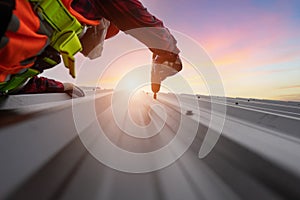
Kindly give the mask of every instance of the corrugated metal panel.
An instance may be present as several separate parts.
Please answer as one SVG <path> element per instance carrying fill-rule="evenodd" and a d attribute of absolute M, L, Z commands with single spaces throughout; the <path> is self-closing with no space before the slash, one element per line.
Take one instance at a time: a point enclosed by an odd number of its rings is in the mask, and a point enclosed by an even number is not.
<path fill-rule="evenodd" d="M 0 199 L 165 199 L 300 199 L 300 169 L 300 108 L 299 103 L 250 99 L 166 94 L 160 94 L 158 101 L 153 101 L 150 95 L 142 93 L 139 98 L 132 100 L 129 105 L 116 105 L 120 107 L 128 107 L 130 115 L 123 117 L 121 125 L 116 122 L 112 105 L 113 91 L 95 91 L 87 91 L 87 97 L 71 100 L 67 95 L 61 94 L 28 95 L 14 96 L 1 100 L 0 145 L 1 149 L 0 186 Z M 173 163 L 162 169 L 147 173 L 125 173 L 106 166 L 91 155 L 90 150 L 99 148 L 99 126 L 105 133 L 107 138 L 118 147 L 137 154 L 150 152 L 161 148 L 170 143 L 178 132 L 180 125 L 188 133 L 193 125 L 197 127 L 197 134 L 191 145 L 183 155 Z M 227 110 L 221 136 L 211 152 L 205 158 L 199 159 L 199 150 L 209 129 L 214 130 L 216 125 L 210 123 L 211 118 L 219 119 L 224 106 Z M 125 133 L 132 121 L 140 126 L 144 126 L 139 133 L 140 138 L 131 136 Z M 111 156 L 111 160 L 116 160 L 121 162 L 125 159 L 112 152 L 106 151 L 105 155 Z M 163 126 L 159 134 L 151 136 L 153 129 Z M 89 139 L 89 145 L 81 140 L 84 138 Z M 190 138 L 182 138 L 182 143 L 186 142 Z M 136 166 L 144 163 L 131 163 Z"/>

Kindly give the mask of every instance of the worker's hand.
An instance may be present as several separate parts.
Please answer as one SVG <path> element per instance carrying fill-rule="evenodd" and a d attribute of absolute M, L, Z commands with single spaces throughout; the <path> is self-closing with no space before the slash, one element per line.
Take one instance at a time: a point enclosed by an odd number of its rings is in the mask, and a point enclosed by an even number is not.
<path fill-rule="evenodd" d="M 156 95 L 159 91 L 161 86 L 161 82 L 167 78 L 167 77 L 175 75 L 177 73 L 182 70 L 182 63 L 180 58 L 179 55 L 174 54 L 170 53 L 165 53 L 161 55 L 153 54 L 153 61 L 151 73 L 151 88 L 154 94 L 154 99 L 156 99 Z"/>
<path fill-rule="evenodd" d="M 182 70 L 182 63 L 180 58 L 179 55 L 169 53 L 161 55 L 153 54 L 153 58 L 152 63 L 153 61 L 152 70 L 152 79 L 158 81 L 156 82 L 160 82 L 162 81 L 168 77 L 174 75 L 180 71 Z"/>
<path fill-rule="evenodd" d="M 72 98 L 83 97 L 85 96 L 85 94 L 83 90 L 77 86 L 71 83 L 63 83 L 64 87 L 64 92 L 71 96 Z"/>

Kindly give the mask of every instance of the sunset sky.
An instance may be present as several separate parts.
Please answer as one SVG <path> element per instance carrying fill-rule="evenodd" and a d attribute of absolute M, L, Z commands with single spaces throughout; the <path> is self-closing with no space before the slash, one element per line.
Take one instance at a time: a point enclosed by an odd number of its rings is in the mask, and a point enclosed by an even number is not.
<path fill-rule="evenodd" d="M 163 20 L 165 25 L 173 32 L 177 32 L 193 39 L 206 51 L 214 63 L 223 81 L 226 96 L 235 97 L 246 97 L 266 99 L 295 100 L 300 100 L 300 0 L 294 0 L 184 0 L 141 0 L 152 14 Z M 124 50 L 137 41 L 121 33 L 120 35 L 106 42 L 102 57 L 93 61 L 88 61 L 81 56 L 77 58 L 82 76 L 76 83 L 83 85 L 91 85 L 98 82 L 100 71 L 118 57 L 118 51 Z M 125 62 L 121 70 L 111 69 L 110 77 L 104 78 L 100 83 L 99 87 L 114 87 L 123 72 L 125 73 L 134 57 Z M 72 81 L 62 66 L 44 73 L 49 77 L 64 81 Z M 202 93 L 203 83 L 196 80 L 188 68 L 182 74 L 191 84 L 195 93 Z M 145 53 L 145 59 L 149 59 L 150 53 Z M 178 40 L 178 46 L 182 45 Z M 144 56 L 140 54 L 139 59 Z"/>

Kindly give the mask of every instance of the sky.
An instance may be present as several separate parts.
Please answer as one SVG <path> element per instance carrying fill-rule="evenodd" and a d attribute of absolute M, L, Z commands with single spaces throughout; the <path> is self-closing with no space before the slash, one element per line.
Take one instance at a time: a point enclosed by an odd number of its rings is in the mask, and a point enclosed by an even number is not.
<path fill-rule="evenodd" d="M 165 26 L 169 28 L 171 32 L 188 37 L 199 45 L 207 54 L 214 64 L 222 81 L 226 96 L 235 97 L 300 101 L 300 0 L 194 0 L 141 0 L 145 7 L 154 15 L 163 21 Z M 137 52 L 138 56 L 128 55 L 128 59 L 121 64 L 114 60 L 118 60 L 118 56 L 129 48 L 144 48 L 136 41 L 123 33 L 118 36 L 105 42 L 102 58 L 90 61 L 80 56 L 76 58 L 80 67 L 79 71 L 82 76 L 76 81 L 69 78 L 65 69 L 54 69 L 44 73 L 50 77 L 65 81 L 75 82 L 82 85 L 96 83 L 101 87 L 107 88 L 116 86 L 118 81 L 134 66 L 141 65 L 143 60 L 149 62 L 151 54 L 145 50 Z M 205 83 L 191 68 L 187 62 L 181 74 L 189 83 L 195 93 L 207 94 Z M 100 80 L 98 75 L 103 73 L 108 75 Z M 182 46 L 183 40 L 178 39 L 178 47 Z M 103 71 L 109 64 L 111 69 Z M 181 93 L 189 92 L 182 89 Z M 133 60 L 140 60 L 133 64 Z M 112 66 L 117 62 L 118 66 Z M 197 66 L 201 63 L 193 63 Z M 181 52 L 185 54 L 190 52 Z"/>

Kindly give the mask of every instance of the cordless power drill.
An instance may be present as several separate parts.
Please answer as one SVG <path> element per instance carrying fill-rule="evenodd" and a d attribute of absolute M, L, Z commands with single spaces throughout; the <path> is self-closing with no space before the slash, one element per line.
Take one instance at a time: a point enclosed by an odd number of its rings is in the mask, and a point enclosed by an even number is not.
<path fill-rule="evenodd" d="M 168 53 L 163 56 L 157 55 L 158 54 L 153 54 L 152 60 L 151 81 L 151 87 L 153 94 L 154 92 L 153 98 L 157 100 L 157 93 L 160 91 L 161 83 L 164 80 L 168 77 L 174 75 L 180 71 L 182 70 L 182 63 L 180 58 L 177 54 L 169 53 Z"/>

